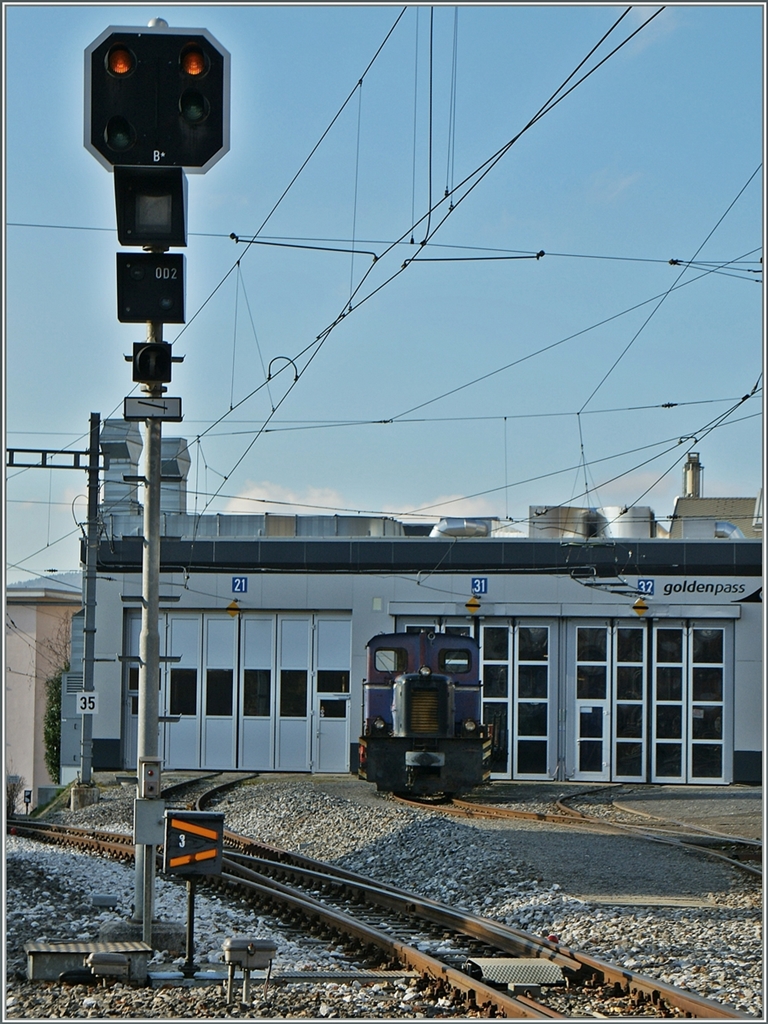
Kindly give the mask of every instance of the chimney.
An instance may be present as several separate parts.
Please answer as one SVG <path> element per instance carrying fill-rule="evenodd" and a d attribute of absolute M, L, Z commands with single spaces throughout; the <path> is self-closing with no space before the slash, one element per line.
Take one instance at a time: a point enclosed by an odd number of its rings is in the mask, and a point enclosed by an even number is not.
<path fill-rule="evenodd" d="M 702 497 L 702 473 L 704 467 L 700 464 L 698 452 L 690 452 L 683 469 L 683 497 L 690 498 L 698 498 Z"/>

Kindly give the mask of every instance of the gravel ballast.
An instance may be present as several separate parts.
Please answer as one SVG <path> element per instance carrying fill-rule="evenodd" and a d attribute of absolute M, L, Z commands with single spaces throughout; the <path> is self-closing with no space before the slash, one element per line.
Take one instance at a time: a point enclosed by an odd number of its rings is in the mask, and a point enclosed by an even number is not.
<path fill-rule="evenodd" d="M 749 1015 L 762 1016 L 762 899 L 759 881 L 715 861 L 627 836 L 531 821 L 460 820 L 404 807 L 376 793 L 373 787 L 349 777 L 263 776 L 221 797 L 211 808 L 224 812 L 227 828 L 373 877 L 542 936 L 557 934 L 561 943 L 734 1006 Z M 220 986 L 186 989 L 82 988 L 21 981 L 25 967 L 24 941 L 95 939 L 102 924 L 117 919 L 118 912 L 91 907 L 91 894 L 105 891 L 119 896 L 118 910 L 127 917 L 133 900 L 133 869 L 9 836 L 7 840 L 7 1016 L 43 1019 L 62 1016 L 213 1017 L 239 1015 L 281 1018 L 362 1018 L 457 1016 L 454 1007 L 424 1002 L 409 979 L 373 984 L 346 981 L 272 987 L 267 1005 L 256 985 L 252 1006 L 228 1008 Z M 305 939 L 244 905 L 199 892 L 196 901 L 196 960 L 220 965 L 222 940 L 237 933 L 270 937 L 278 944 L 274 972 L 340 968 L 342 951 Z M 50 817 L 85 826 L 130 833 L 134 790 L 114 786 L 104 790 L 100 802 L 77 812 L 56 812 Z M 184 920 L 184 888 L 159 876 L 156 891 L 156 917 Z M 174 951 L 157 951 L 154 966 L 171 966 Z"/>

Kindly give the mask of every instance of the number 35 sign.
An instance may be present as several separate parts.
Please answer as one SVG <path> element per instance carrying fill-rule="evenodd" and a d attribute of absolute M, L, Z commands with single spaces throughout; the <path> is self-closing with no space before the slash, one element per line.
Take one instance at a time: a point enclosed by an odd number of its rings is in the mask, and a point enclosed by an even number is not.
<path fill-rule="evenodd" d="M 78 713 L 83 714 L 98 714 L 98 693 L 91 691 L 78 693 L 76 704 Z"/>

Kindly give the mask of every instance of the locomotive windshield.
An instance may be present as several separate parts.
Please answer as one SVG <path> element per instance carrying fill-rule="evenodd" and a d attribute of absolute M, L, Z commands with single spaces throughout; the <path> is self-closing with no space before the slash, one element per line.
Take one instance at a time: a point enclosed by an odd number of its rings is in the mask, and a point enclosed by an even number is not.
<path fill-rule="evenodd" d="M 440 671 L 450 674 L 463 674 L 470 671 L 472 663 L 472 659 L 471 652 L 466 649 L 448 649 L 440 652 L 439 657 L 439 665 Z"/>
<path fill-rule="evenodd" d="M 408 652 L 402 648 L 381 648 L 375 651 L 374 662 L 375 669 L 380 672 L 397 673 L 399 674 L 407 671 L 408 663 Z"/>

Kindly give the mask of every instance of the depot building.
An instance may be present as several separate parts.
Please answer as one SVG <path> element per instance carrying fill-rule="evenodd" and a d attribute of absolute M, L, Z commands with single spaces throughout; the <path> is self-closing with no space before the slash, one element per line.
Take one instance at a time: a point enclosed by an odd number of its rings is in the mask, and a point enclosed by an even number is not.
<path fill-rule="evenodd" d="M 759 783 L 761 779 L 763 721 L 761 504 L 755 499 L 680 498 L 668 532 L 648 509 L 532 509 L 529 534 L 517 533 L 492 520 L 445 520 L 436 526 L 412 526 L 387 517 L 186 514 L 187 442 L 164 438 L 160 600 L 159 750 L 165 768 L 343 773 L 356 771 L 367 641 L 379 633 L 416 630 L 470 634 L 480 642 L 484 721 L 492 727 L 492 778 L 686 784 Z M 98 711 L 93 718 L 93 768 L 135 771 L 137 758 L 139 650 L 143 519 L 134 484 L 142 442 L 134 424 L 107 420 L 101 446 L 110 456 L 100 512 L 105 531 L 99 544 L 94 675 Z M 63 678 L 62 784 L 77 778 L 82 757 L 76 697 L 82 686 L 82 613 L 73 620 L 71 672 Z"/>

